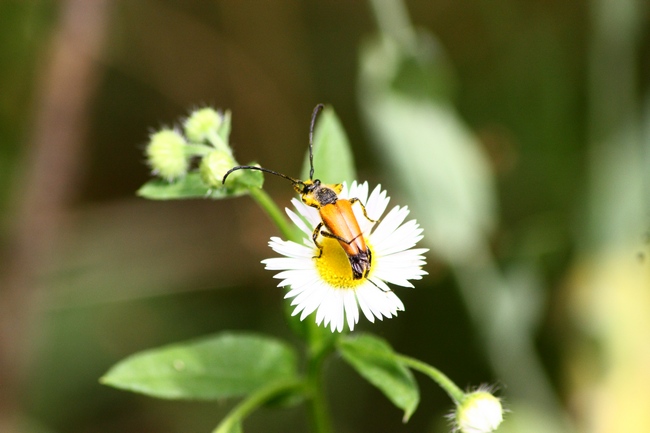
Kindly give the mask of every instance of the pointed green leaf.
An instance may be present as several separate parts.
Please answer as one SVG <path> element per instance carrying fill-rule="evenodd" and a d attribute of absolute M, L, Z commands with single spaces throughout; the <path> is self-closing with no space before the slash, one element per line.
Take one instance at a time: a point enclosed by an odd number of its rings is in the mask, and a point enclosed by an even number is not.
<path fill-rule="evenodd" d="M 223 114 L 222 124 L 220 126 L 218 130 L 218 136 L 222 139 L 224 143 L 229 143 L 229 139 L 231 128 L 232 115 L 230 110 L 226 110 Z"/>
<path fill-rule="evenodd" d="M 404 411 L 404 421 L 408 420 L 419 404 L 419 391 L 416 383 L 409 369 L 402 365 L 397 359 L 393 350 L 387 342 L 370 334 L 358 334 L 353 336 L 348 336 L 340 339 L 338 348 L 344 360 L 348 363 L 363 377 L 382 391 L 391 402 Z"/>
<path fill-rule="evenodd" d="M 171 399 L 189 399 L 212 400 L 221 398 L 241 396 L 275 381 L 296 377 L 296 357 L 294 351 L 281 341 L 260 335 L 251 334 L 223 333 L 218 335 L 197 340 L 145 351 L 128 357 L 111 368 L 106 375 L 100 379 L 103 384 L 160 398 Z"/>
<path fill-rule="evenodd" d="M 341 183 L 346 180 L 349 184 L 356 179 L 356 173 L 353 156 L 347 135 L 332 107 L 326 106 L 320 114 L 314 131 L 313 156 L 315 173 L 314 177 L 326 183 Z M 302 171 L 302 179 L 308 179 L 310 169 L 308 153 Z"/>
<path fill-rule="evenodd" d="M 137 192 L 138 195 L 145 198 L 155 200 L 166 200 L 181 199 L 202 198 L 221 199 L 241 196 L 247 194 L 250 188 L 261 188 L 263 184 L 263 176 L 261 172 L 249 170 L 242 170 L 240 175 L 237 178 L 237 182 L 229 182 L 225 188 L 221 186 L 212 188 L 205 184 L 198 173 L 189 173 L 185 177 L 171 182 L 161 179 L 153 179 L 144 184 Z"/>

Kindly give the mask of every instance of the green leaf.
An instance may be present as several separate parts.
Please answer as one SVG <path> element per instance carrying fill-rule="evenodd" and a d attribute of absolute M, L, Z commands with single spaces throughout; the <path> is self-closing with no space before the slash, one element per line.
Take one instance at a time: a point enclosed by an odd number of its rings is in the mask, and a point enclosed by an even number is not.
<path fill-rule="evenodd" d="M 221 199 L 241 196 L 247 194 L 250 188 L 261 188 L 263 184 L 263 176 L 261 172 L 249 170 L 241 170 L 236 182 L 229 180 L 228 185 L 224 187 L 220 186 L 215 188 L 211 188 L 203 182 L 199 173 L 190 173 L 183 177 L 172 182 L 161 179 L 153 179 L 144 184 L 136 193 L 140 196 L 148 199 L 159 200 L 202 198 Z"/>
<path fill-rule="evenodd" d="M 452 69 L 445 56 L 437 56 L 432 60 L 431 51 L 440 51 L 440 47 L 431 47 L 430 39 L 425 38 L 420 49 L 422 55 L 406 56 L 398 66 L 390 85 L 394 91 L 406 95 L 415 99 L 448 102 L 455 96 L 456 88 Z"/>
<path fill-rule="evenodd" d="M 243 190 L 247 190 L 253 188 L 262 188 L 264 181 L 264 176 L 261 171 L 251 170 L 239 170 L 231 175 L 233 180 L 229 177 L 228 183 L 232 183 L 232 185 L 227 185 L 228 196 L 241 195 Z M 257 162 L 249 162 L 247 165 L 256 166 Z"/>
<path fill-rule="evenodd" d="M 404 421 L 408 420 L 419 404 L 419 391 L 416 383 L 409 369 L 399 362 L 393 350 L 387 342 L 370 334 L 358 334 L 353 336 L 344 337 L 339 340 L 338 348 L 344 360 L 350 364 L 362 377 L 381 390 L 391 402 L 404 411 Z"/>
<path fill-rule="evenodd" d="M 254 334 L 223 333 L 218 335 L 141 352 L 124 359 L 109 370 L 107 374 L 100 379 L 101 383 L 122 389 L 166 399 L 188 399 L 213 400 L 221 398 L 242 396 L 275 381 L 294 378 L 297 374 L 295 353 L 289 346 L 278 340 Z"/>
<path fill-rule="evenodd" d="M 209 189 L 203 182 L 197 173 L 190 173 L 184 177 L 171 182 L 159 178 L 153 179 L 144 184 L 137 192 L 138 195 L 145 198 L 157 200 L 183 199 L 192 198 L 207 198 L 210 194 Z"/>
<path fill-rule="evenodd" d="M 305 384 L 302 380 L 294 379 L 286 381 L 275 381 L 267 386 L 258 388 L 257 390 L 251 393 L 234 407 L 219 424 L 213 433 L 224 433 L 241 432 L 242 428 L 241 425 L 244 420 L 248 416 L 262 405 L 267 405 L 272 404 L 279 399 L 286 398 L 291 395 L 304 397 Z M 292 402 L 298 402 L 298 398 L 293 398 Z"/>
<path fill-rule="evenodd" d="M 379 152 L 408 196 L 409 204 L 425 229 L 425 239 L 438 255 L 450 262 L 458 264 L 485 248 L 485 240 L 494 228 L 497 220 L 496 191 L 495 181 L 488 158 L 483 148 L 447 98 L 452 92 L 453 79 L 439 50 L 428 40 L 433 37 L 420 33 L 416 49 L 408 51 L 389 38 L 378 38 L 367 43 L 361 53 L 359 85 L 362 111 Z"/>
<path fill-rule="evenodd" d="M 356 178 L 356 173 L 353 156 L 347 135 L 332 107 L 326 106 L 320 114 L 314 132 L 313 155 L 315 172 L 314 177 L 325 183 L 341 183 L 346 180 L 349 185 Z M 308 179 L 310 168 L 308 152 L 301 172 L 302 179 Z"/>
<path fill-rule="evenodd" d="M 229 144 L 229 137 L 231 129 L 231 124 L 232 116 L 230 110 L 226 110 L 223 114 L 223 120 L 218 130 L 218 136 L 222 139 L 224 143 Z"/>

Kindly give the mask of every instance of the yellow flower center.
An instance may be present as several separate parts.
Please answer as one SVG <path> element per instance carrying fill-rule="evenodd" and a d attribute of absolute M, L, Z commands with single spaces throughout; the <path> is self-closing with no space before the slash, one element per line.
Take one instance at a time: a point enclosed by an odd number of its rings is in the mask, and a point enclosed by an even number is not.
<path fill-rule="evenodd" d="M 317 270 L 320 276 L 326 283 L 335 288 L 344 289 L 354 289 L 365 281 L 362 279 L 353 279 L 352 269 L 347 255 L 336 239 L 322 237 L 319 241 L 323 248 L 321 258 L 315 258 Z M 365 241 L 372 254 L 372 247 Z M 318 256 L 318 250 L 316 247 L 315 251 Z M 373 266 L 371 262 L 371 271 Z"/>

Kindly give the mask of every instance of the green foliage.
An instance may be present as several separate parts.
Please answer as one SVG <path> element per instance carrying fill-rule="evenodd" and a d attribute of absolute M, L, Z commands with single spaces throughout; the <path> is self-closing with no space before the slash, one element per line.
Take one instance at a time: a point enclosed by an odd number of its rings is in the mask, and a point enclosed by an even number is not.
<path fill-rule="evenodd" d="M 263 176 L 261 172 L 257 171 L 248 170 L 246 171 L 241 171 L 241 175 L 237 178 L 237 182 L 229 182 L 227 187 L 211 188 L 202 180 L 199 173 L 190 173 L 184 177 L 175 181 L 171 182 L 161 179 L 153 179 L 144 184 L 137 192 L 138 195 L 144 198 L 155 200 L 190 199 L 191 198 L 204 198 L 221 199 L 241 196 L 247 194 L 250 188 L 261 188 L 263 184 Z"/>
<path fill-rule="evenodd" d="M 287 305 L 286 315 L 293 330 L 307 342 L 305 375 L 298 375 L 294 351 L 282 342 L 258 335 L 225 333 L 202 340 L 150 350 L 132 356 L 115 365 L 101 380 L 103 384 L 160 398 L 211 400 L 232 397 L 244 397 L 221 422 L 214 433 L 241 433 L 244 418 L 263 404 L 289 405 L 307 400 L 318 432 L 331 431 L 328 424 L 320 375 L 324 359 L 337 348 L 343 358 L 364 378 L 380 390 L 395 406 L 404 411 L 404 422 L 409 419 L 419 405 L 419 393 L 417 385 L 403 358 L 394 352 L 387 342 L 368 333 L 352 337 L 335 335 L 326 327 L 319 326 L 312 320 L 302 321 L 290 314 L 291 307 Z M 186 135 L 194 139 L 183 145 L 189 158 L 200 158 L 199 168 L 173 181 L 154 179 L 142 186 L 138 192 L 141 197 L 159 200 L 194 198 L 225 198 L 249 194 L 265 210 L 287 238 L 300 243 L 303 234 L 296 235 L 278 208 L 262 189 L 263 173 L 255 170 L 237 170 L 230 175 L 225 186 L 220 180 L 236 164 L 227 141 L 230 130 L 230 112 L 222 117 L 214 110 L 204 109 L 194 113 L 185 123 Z M 351 148 L 345 132 L 333 109 L 327 106 L 320 116 L 314 132 L 313 154 L 315 177 L 326 183 L 352 182 L 356 176 Z M 406 78 L 422 76 L 422 71 L 408 67 L 404 70 Z M 303 179 L 309 178 L 310 162 L 308 154 L 303 169 Z"/>
<path fill-rule="evenodd" d="M 231 113 L 228 109 L 223 115 L 222 123 L 220 125 L 217 131 L 218 135 L 224 143 L 229 143 L 229 139 L 232 126 L 231 119 Z"/>
<path fill-rule="evenodd" d="M 363 377 L 383 392 L 386 397 L 396 406 L 404 411 L 404 420 L 407 421 L 416 409 L 419 403 L 419 391 L 416 383 L 409 369 L 402 364 L 389 344 L 383 340 L 370 334 L 356 334 L 358 335 L 341 338 L 338 343 L 338 348 L 343 358 L 347 362 Z"/>
<path fill-rule="evenodd" d="M 406 95 L 411 98 L 445 103 L 454 98 L 456 87 L 454 72 L 446 58 L 440 54 L 441 48 L 431 36 L 422 30 L 419 34 L 419 44 L 414 55 L 406 55 L 396 66 L 395 74 L 386 82 L 394 92 Z"/>
<path fill-rule="evenodd" d="M 211 337 L 146 351 L 130 356 L 113 367 L 100 379 L 103 384 L 148 395 L 154 397 L 169 399 L 184 399 L 213 400 L 222 398 L 243 396 L 267 384 L 296 377 L 296 356 L 293 350 L 282 342 L 268 337 L 252 334 L 223 333 Z"/>
<path fill-rule="evenodd" d="M 368 126 L 387 164 L 400 175 L 398 179 L 409 196 L 409 202 L 427 231 L 427 240 L 437 254 L 451 263 L 458 263 L 484 248 L 484 240 L 493 228 L 496 220 L 496 191 L 487 156 L 474 136 L 458 115 L 448 99 L 454 90 L 448 64 L 440 49 L 434 46 L 432 36 L 420 32 L 412 46 L 404 46 L 384 35 L 367 42 L 361 52 L 360 101 Z"/>

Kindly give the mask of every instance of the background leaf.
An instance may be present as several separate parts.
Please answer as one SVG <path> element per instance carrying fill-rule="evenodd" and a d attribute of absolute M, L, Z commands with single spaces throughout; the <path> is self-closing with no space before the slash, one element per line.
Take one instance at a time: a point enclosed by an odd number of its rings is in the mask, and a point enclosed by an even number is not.
<path fill-rule="evenodd" d="M 290 378 L 296 375 L 296 356 L 292 349 L 280 341 L 255 334 L 242 334 L 224 333 L 219 335 L 185 343 L 176 344 L 146 351 L 130 356 L 113 367 L 101 380 L 103 384 L 148 395 L 154 397 L 170 399 L 192 399 L 211 400 L 220 398 L 241 396 L 274 381 Z"/>
<path fill-rule="evenodd" d="M 380 338 L 367 334 L 363 334 L 350 337 L 340 338 L 338 348 L 345 360 L 363 377 L 382 391 L 391 402 L 404 411 L 404 421 L 408 420 L 418 406 L 419 400 L 419 391 L 416 383 L 409 369 L 403 366 L 396 358 L 390 345 Z"/>
<path fill-rule="evenodd" d="M 465 260 L 484 247 L 485 238 L 494 228 L 496 221 L 496 194 L 494 182 L 487 155 L 447 99 L 453 85 L 445 58 L 438 47 L 432 43 L 433 36 L 420 34 L 416 47 L 410 50 L 387 38 L 377 38 L 365 44 L 361 52 L 360 102 L 368 127 L 387 165 L 391 167 L 408 196 L 409 202 L 426 232 L 426 239 L 438 255 L 453 263 Z M 414 89 L 421 89 L 416 96 Z"/>

